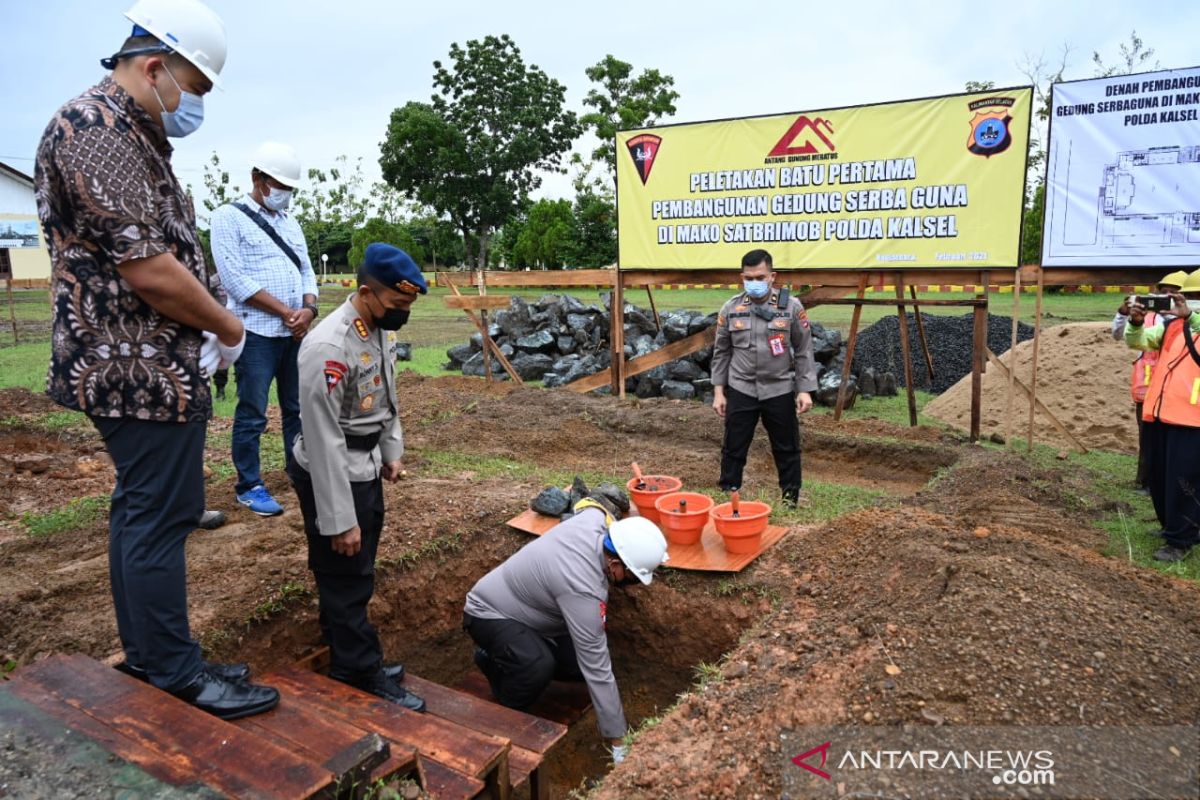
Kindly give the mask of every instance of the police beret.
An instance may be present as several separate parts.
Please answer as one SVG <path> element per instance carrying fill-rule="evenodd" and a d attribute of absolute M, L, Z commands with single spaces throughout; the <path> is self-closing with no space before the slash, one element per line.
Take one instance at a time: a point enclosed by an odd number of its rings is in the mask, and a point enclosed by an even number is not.
<path fill-rule="evenodd" d="M 366 248 L 362 272 L 387 287 L 409 294 L 426 294 L 428 290 L 427 283 L 416 263 L 405 251 L 386 243 L 371 243 Z"/>

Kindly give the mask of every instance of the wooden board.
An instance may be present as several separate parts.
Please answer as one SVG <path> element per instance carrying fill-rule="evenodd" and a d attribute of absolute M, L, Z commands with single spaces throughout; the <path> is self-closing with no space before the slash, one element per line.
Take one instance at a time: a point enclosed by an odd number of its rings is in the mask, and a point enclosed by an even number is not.
<path fill-rule="evenodd" d="M 278 689 L 286 702 L 303 696 L 303 702 L 325 713 L 377 733 L 390 741 L 414 746 L 423 757 L 437 761 L 467 775 L 484 780 L 500 766 L 507 767 L 508 740 L 476 732 L 430 714 L 413 712 L 390 702 L 356 690 L 342 683 L 305 670 L 289 667 L 262 677 L 261 681 Z"/>
<path fill-rule="evenodd" d="M 418 760 L 421 785 L 426 793 L 437 800 L 470 800 L 481 794 L 486 787 L 483 781 L 464 774 L 434 760 L 418 756 Z"/>
<path fill-rule="evenodd" d="M 730 553 L 725 549 L 722 537 L 716 532 L 714 523 L 710 520 L 703 531 L 700 542 L 694 545 L 668 544 L 669 561 L 664 567 L 700 571 L 739 572 L 786 535 L 789 529 L 769 524 L 761 537 L 759 548 L 751 553 Z M 540 514 L 530 509 L 509 520 L 507 524 L 515 529 L 534 535 L 540 536 L 559 523 L 558 519 Z"/>
<path fill-rule="evenodd" d="M 525 713 L 533 715 L 565 726 L 569 726 L 580 719 L 591 707 L 591 699 L 585 683 L 552 681 L 542 695 Z M 477 670 L 472 670 L 456 688 L 494 704 L 496 703 L 485 675 Z"/>
<path fill-rule="evenodd" d="M 81 655 L 56 655 L 17 671 L 13 686 L 15 692 L 23 685 L 38 689 L 61 702 L 59 706 L 45 706 L 52 716 L 62 704 L 92 719 L 85 732 L 119 757 L 138 763 L 153 774 L 191 775 L 193 782 L 203 783 L 229 795 L 306 798 L 333 784 L 334 774 L 315 763 L 255 736 L 150 686 Z M 148 751 L 156 755 L 161 768 L 141 763 Z M 136 749 L 124 749 L 129 739 L 136 743 Z M 100 728 L 109 727 L 113 732 L 105 735 Z M 20 695 L 29 701 L 33 695 Z"/>
<path fill-rule="evenodd" d="M 511 298 L 506 295 L 487 295 L 477 296 L 466 295 L 462 296 L 447 296 L 443 298 L 445 305 L 450 308 L 474 310 L 504 309 L 509 307 Z"/>
<path fill-rule="evenodd" d="M 289 698 L 270 712 L 234 721 L 236 726 L 324 765 L 340 777 L 358 765 L 346 762 L 345 756 L 354 750 L 370 732 L 358 726 L 331 716 L 307 704 L 302 695 Z M 385 740 L 389 752 L 382 761 L 367 772 L 372 780 L 410 773 L 416 769 L 417 750 L 411 745 Z"/>
<path fill-rule="evenodd" d="M 165 800 L 217 800 L 227 795 L 196 781 L 196 776 L 189 771 L 179 770 L 174 762 L 64 703 L 50 693 L 24 681 L 0 682 L 0 729 L 14 732 L 16 745 L 5 757 L 9 770 L 28 768 L 30 774 L 45 767 L 46 761 L 54 761 L 60 768 L 77 773 L 81 789 L 85 786 L 94 792 L 103 789 L 120 790 L 121 796 Z M 10 784 L 7 791 L 14 797 L 14 786 Z"/>
<path fill-rule="evenodd" d="M 565 736 L 568 730 L 567 726 L 537 716 L 501 706 L 486 699 L 434 683 L 410 674 L 405 677 L 403 685 L 426 700 L 428 713 L 482 733 L 509 739 L 514 746 L 538 753 L 544 753 Z"/>

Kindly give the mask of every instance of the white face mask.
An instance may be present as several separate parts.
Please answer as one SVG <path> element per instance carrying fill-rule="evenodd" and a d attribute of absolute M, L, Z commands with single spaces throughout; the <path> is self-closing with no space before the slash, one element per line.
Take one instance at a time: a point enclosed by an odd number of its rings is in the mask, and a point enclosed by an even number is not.
<path fill-rule="evenodd" d="M 263 203 L 268 209 L 278 212 L 286 209 L 290 204 L 290 200 L 293 194 L 292 190 L 280 189 L 271 186 L 269 193 L 263 197 Z"/>

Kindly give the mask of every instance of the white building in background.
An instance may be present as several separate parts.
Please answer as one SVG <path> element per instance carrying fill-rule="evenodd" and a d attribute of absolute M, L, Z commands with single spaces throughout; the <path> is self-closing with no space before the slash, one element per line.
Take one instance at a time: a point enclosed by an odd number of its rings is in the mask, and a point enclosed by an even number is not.
<path fill-rule="evenodd" d="M 0 257 L 0 273 L 6 268 L 5 260 L 11 263 L 14 287 L 45 286 L 49 284 L 51 273 L 51 261 L 38 221 L 33 178 L 0 161 L 0 250 L 6 251 L 8 258 Z"/>

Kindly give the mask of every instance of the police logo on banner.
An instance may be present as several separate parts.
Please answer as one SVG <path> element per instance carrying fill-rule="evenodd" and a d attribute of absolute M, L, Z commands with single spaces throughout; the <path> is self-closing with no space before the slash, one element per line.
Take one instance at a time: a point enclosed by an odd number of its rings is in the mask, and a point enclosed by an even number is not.
<path fill-rule="evenodd" d="M 658 135 L 644 134 L 635 137 L 627 141 L 626 145 L 642 182 L 644 186 L 648 179 L 656 157 L 659 151 L 662 139 Z"/>
<path fill-rule="evenodd" d="M 971 153 L 989 158 L 1007 150 L 1013 142 L 1009 127 L 1012 120 L 1009 110 L 1015 102 L 1015 98 L 1007 97 L 992 97 L 971 102 L 968 106 L 969 111 L 975 112 L 969 124 L 971 129 L 967 144 L 967 148 Z"/>

